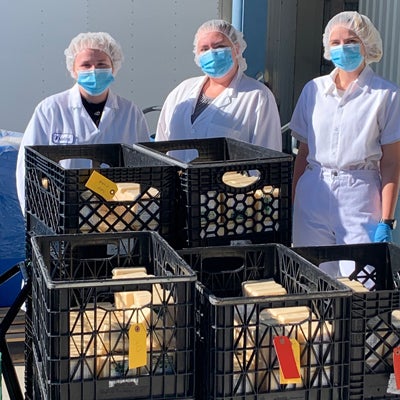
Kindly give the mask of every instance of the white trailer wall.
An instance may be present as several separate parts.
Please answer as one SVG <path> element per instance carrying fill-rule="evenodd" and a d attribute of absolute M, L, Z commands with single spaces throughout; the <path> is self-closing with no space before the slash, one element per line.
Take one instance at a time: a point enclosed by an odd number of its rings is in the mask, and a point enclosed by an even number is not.
<path fill-rule="evenodd" d="M 200 71 L 193 61 L 192 44 L 194 34 L 198 26 L 206 20 L 219 17 L 223 12 L 222 0 L 61 0 L 0 0 L 1 7 L 0 18 L 0 51 L 2 62 L 0 77 L 1 98 L 0 117 L 0 129 L 23 132 L 35 106 L 44 97 L 66 89 L 72 85 L 73 81 L 66 70 L 64 52 L 71 39 L 80 32 L 95 31 L 107 31 L 119 41 L 124 51 L 125 60 L 113 86 L 115 91 L 127 98 L 132 99 L 140 108 L 161 104 L 169 91 L 180 81 L 190 76 L 198 75 Z"/>

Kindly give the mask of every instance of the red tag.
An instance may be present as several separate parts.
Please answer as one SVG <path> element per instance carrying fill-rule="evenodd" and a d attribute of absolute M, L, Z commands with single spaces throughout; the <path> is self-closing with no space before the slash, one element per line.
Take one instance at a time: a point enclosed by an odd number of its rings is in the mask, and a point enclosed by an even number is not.
<path fill-rule="evenodd" d="M 394 372 L 396 384 L 396 389 L 400 389 L 400 347 L 397 347 L 393 349 L 393 360 Z"/>
<path fill-rule="evenodd" d="M 285 379 L 296 379 L 301 378 L 299 370 L 293 353 L 292 344 L 289 338 L 285 336 L 276 336 L 273 340 L 274 345 L 278 358 L 280 366 L 281 371 Z"/>

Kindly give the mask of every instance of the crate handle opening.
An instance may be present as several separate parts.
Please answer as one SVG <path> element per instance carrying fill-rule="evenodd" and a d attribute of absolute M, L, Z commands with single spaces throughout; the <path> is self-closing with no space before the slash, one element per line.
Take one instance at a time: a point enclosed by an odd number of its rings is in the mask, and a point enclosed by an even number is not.
<path fill-rule="evenodd" d="M 242 171 L 228 171 L 223 174 L 222 179 L 223 183 L 229 187 L 234 188 L 247 188 L 252 186 L 260 180 L 261 174 L 259 170 L 246 170 Z"/>
<path fill-rule="evenodd" d="M 184 162 L 187 163 L 192 162 L 199 158 L 199 152 L 197 149 L 193 148 L 193 149 L 174 150 L 170 150 L 165 154 L 168 155 L 168 156 Z"/>
<path fill-rule="evenodd" d="M 61 159 L 60 158 L 58 162 L 60 166 L 67 169 L 71 168 L 72 164 L 74 169 L 100 168 L 110 168 L 110 165 L 106 163 L 101 162 L 87 158 L 79 156 L 80 157 L 70 157 Z"/>
<path fill-rule="evenodd" d="M 202 268 L 202 272 L 210 274 L 221 274 L 226 273 L 230 274 L 239 272 L 245 269 L 245 265 L 243 257 L 220 257 L 211 257 L 203 259 Z"/>

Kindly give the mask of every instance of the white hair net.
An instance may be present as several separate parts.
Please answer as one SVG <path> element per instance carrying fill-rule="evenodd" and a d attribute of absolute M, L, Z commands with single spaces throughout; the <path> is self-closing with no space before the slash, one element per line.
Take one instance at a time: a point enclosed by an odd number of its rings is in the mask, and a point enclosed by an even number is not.
<path fill-rule="evenodd" d="M 353 11 L 345 11 L 334 16 L 328 23 L 323 34 L 324 55 L 324 59 L 331 60 L 329 42 L 332 31 L 335 27 L 340 26 L 344 27 L 354 32 L 363 44 L 366 52 L 365 61 L 368 64 L 374 62 L 379 62 L 383 53 L 381 36 L 378 31 L 368 17 L 357 12 Z"/>
<path fill-rule="evenodd" d="M 64 52 L 66 59 L 66 66 L 72 77 L 74 77 L 73 70 L 75 59 L 78 53 L 86 49 L 92 49 L 99 50 L 107 54 L 111 59 L 113 66 L 113 73 L 115 76 L 122 64 L 123 60 L 123 55 L 121 47 L 110 34 L 103 32 L 89 32 L 85 33 L 81 33 L 72 39 L 68 47 Z"/>
<path fill-rule="evenodd" d="M 247 46 L 242 33 L 233 27 L 228 21 L 215 19 L 214 20 L 210 20 L 202 24 L 198 29 L 195 35 L 193 44 L 194 46 L 195 62 L 199 66 L 197 50 L 197 45 L 200 34 L 207 32 L 219 32 L 225 35 L 235 47 L 237 51 L 237 57 L 239 69 L 244 72 L 247 68 L 247 64 L 245 58 L 243 57 L 243 53 Z"/>

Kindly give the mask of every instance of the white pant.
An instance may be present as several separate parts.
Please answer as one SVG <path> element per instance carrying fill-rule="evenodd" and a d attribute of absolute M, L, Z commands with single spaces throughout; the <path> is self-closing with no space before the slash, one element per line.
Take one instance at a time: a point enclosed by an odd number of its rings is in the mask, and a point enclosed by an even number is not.
<path fill-rule="evenodd" d="M 298 181 L 293 210 L 293 247 L 308 246 L 321 246 L 339 244 L 372 243 L 376 227 L 381 215 L 381 183 L 379 172 L 375 170 L 358 170 L 340 171 L 332 169 L 322 168 L 309 165 Z M 346 276 L 354 270 L 354 262 L 351 267 L 344 262 L 339 263 L 335 262 L 320 267 L 331 276 Z"/>

